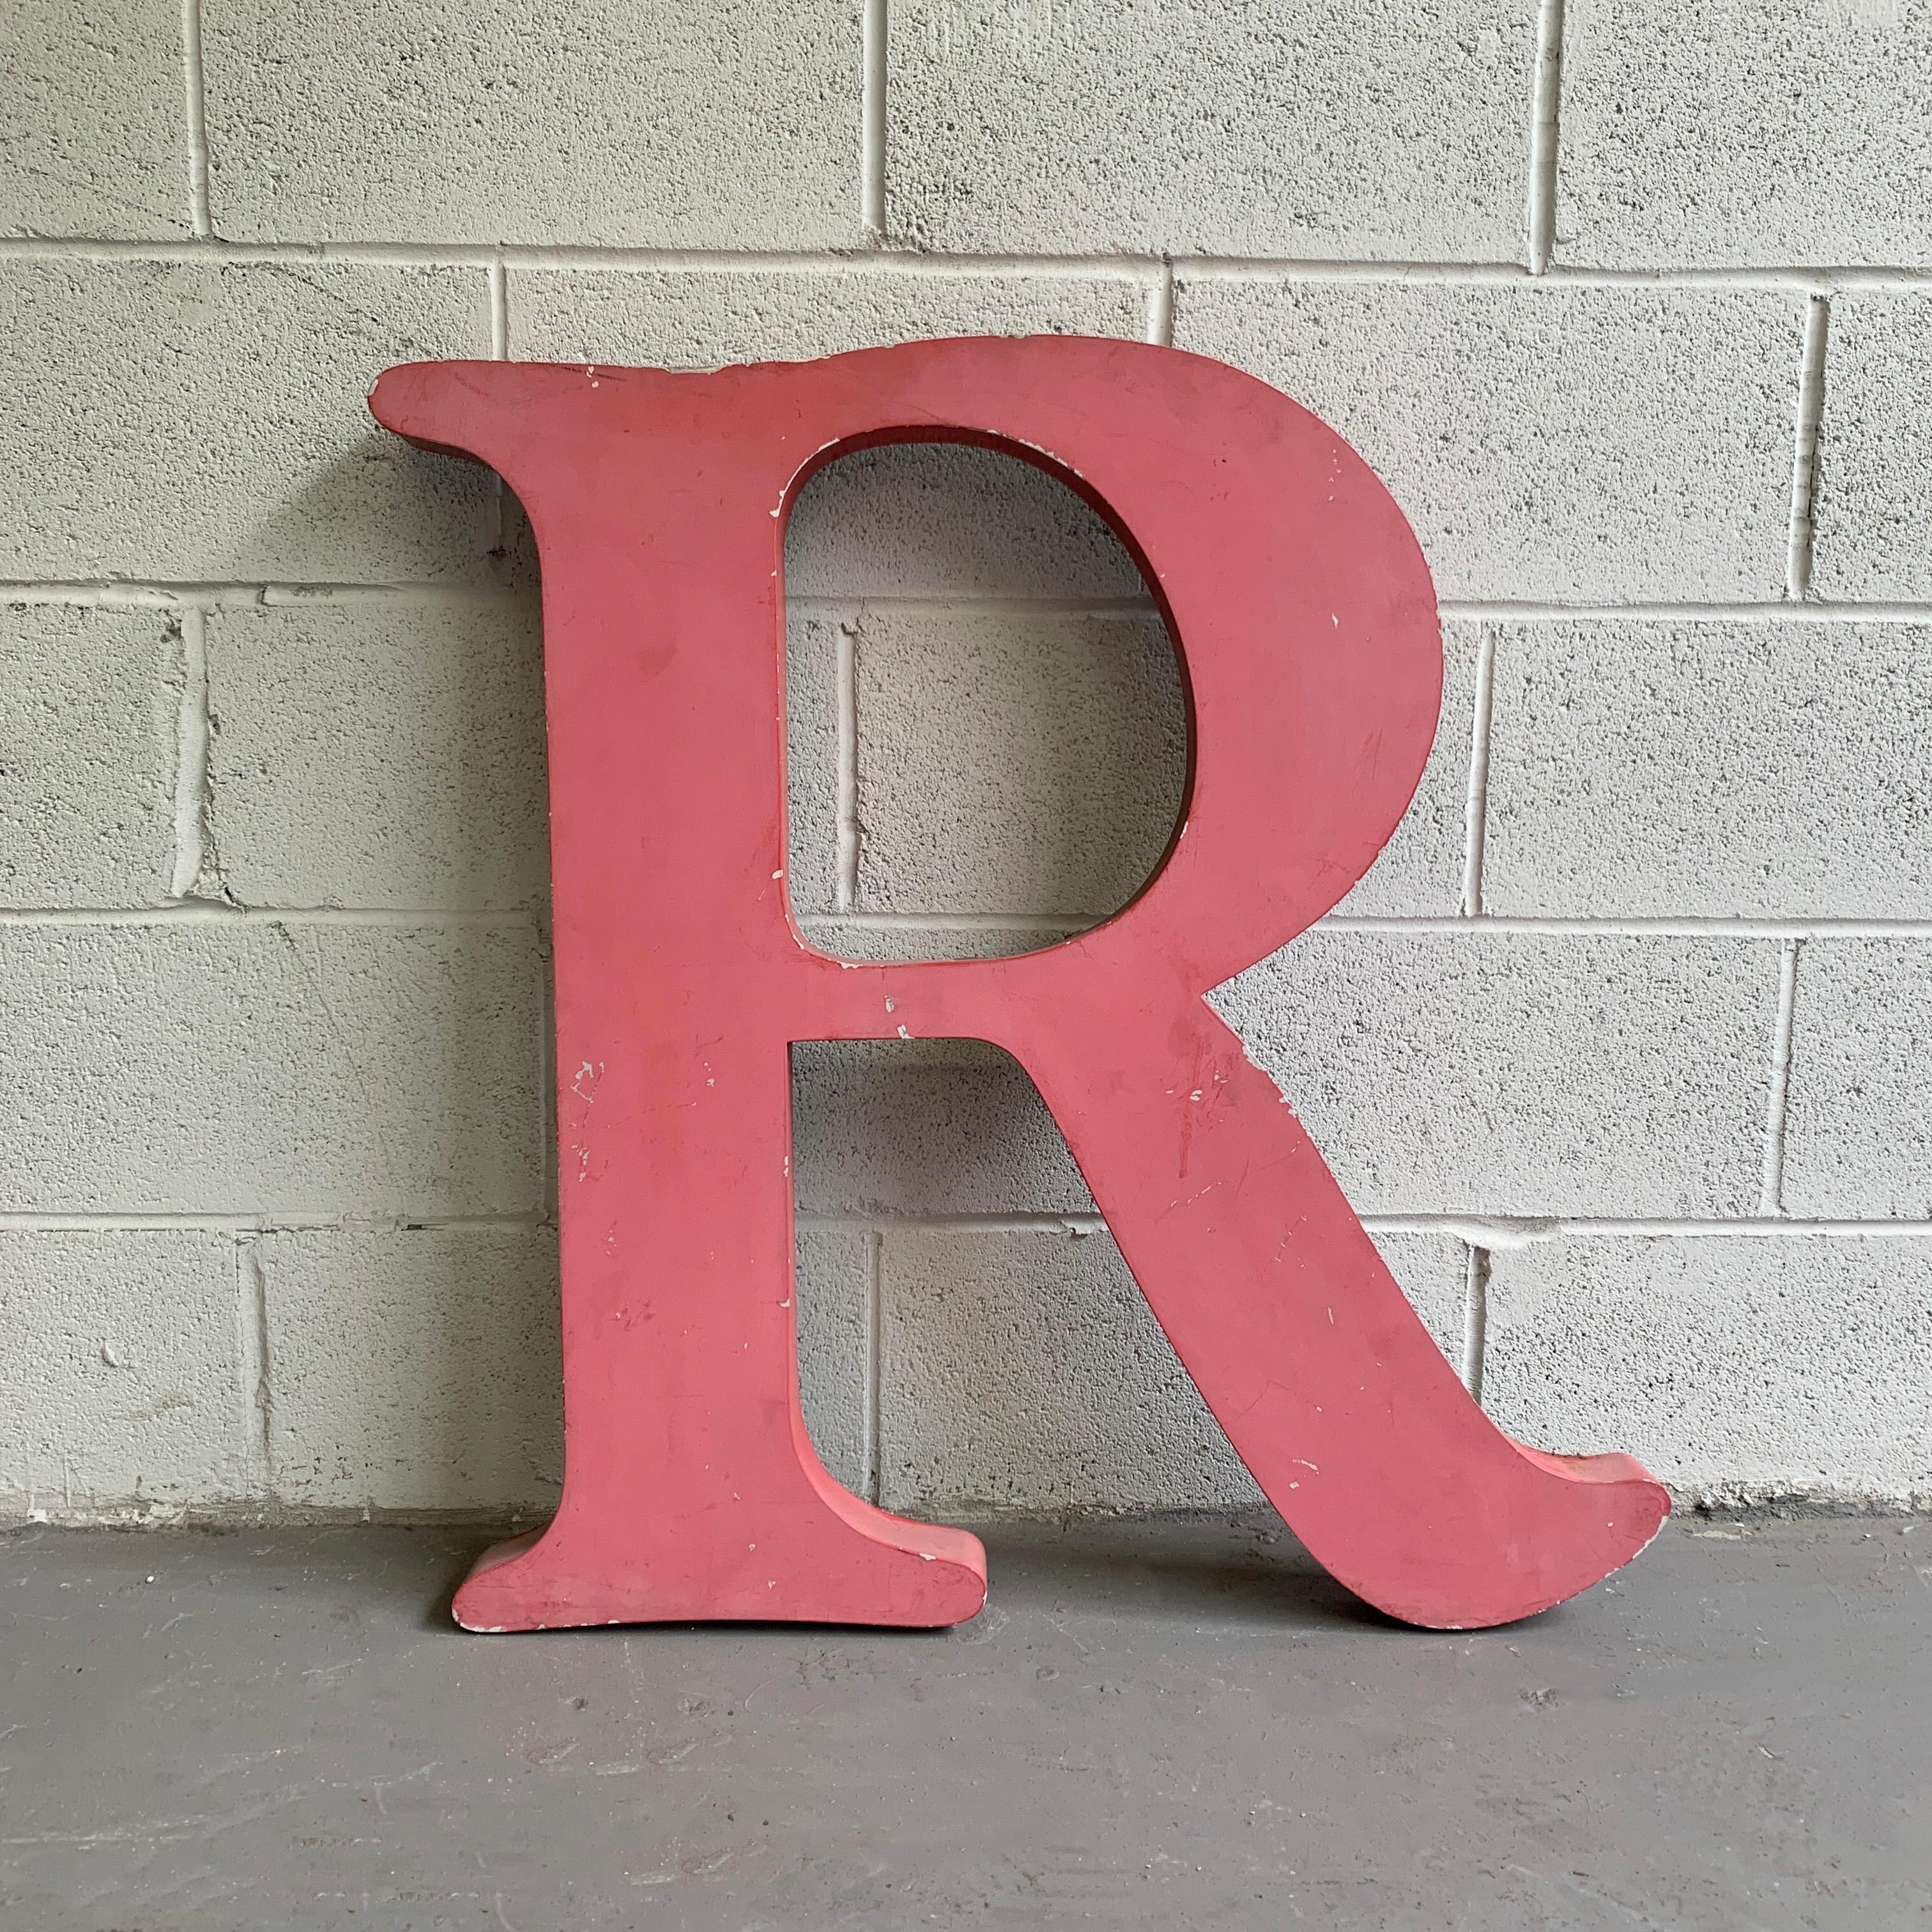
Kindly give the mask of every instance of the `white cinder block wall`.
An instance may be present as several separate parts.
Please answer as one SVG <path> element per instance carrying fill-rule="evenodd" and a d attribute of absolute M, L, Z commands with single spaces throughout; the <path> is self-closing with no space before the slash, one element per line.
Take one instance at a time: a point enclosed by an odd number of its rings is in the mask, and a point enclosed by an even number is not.
<path fill-rule="evenodd" d="M 1690 1497 L 1932 1499 L 1932 0 L 798 0 L 798 4 L 330 0 L 29 0 L 8 14 L 1 187 L 0 1057 L 8 1100 L 0 1226 L 0 1514 L 72 1520 L 283 1511 L 541 1510 L 559 1474 L 539 631 L 528 535 L 488 476 L 380 434 L 363 398 L 386 364 L 445 354 L 710 365 L 960 332 L 1080 331 L 1173 342 L 1256 371 L 1328 416 L 1376 463 L 1419 530 L 1444 600 L 1449 679 L 1439 742 L 1408 824 L 1336 916 L 1216 997 L 1306 1118 L 1440 1342 L 1505 1426 L 1555 1449 L 1629 1447 Z M 900 450 L 851 458 L 814 483 L 790 532 L 794 881 L 806 926 L 829 949 L 901 957 L 1018 950 L 1118 905 L 1157 857 L 1178 800 L 1184 736 L 1172 662 L 1138 578 L 1090 514 L 1028 470 L 980 453 Z M 796 1071 L 804 1383 L 826 1459 L 854 1486 L 910 1510 L 1225 1506 L 1254 1494 L 1134 1292 L 1058 1137 L 1023 1077 L 986 1048 L 801 1048 Z"/>

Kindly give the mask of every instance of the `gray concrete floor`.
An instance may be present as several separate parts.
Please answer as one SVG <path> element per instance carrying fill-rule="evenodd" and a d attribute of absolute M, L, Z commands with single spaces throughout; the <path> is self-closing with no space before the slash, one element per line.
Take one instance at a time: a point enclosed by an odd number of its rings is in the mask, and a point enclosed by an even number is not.
<path fill-rule="evenodd" d="M 165 1533 L 28 1530 L 0 1540 L 0 1924 L 8 1932 L 226 1932 L 226 1928 L 650 1928 L 724 1932 L 1096 1925 L 1460 1928 L 1901 1927 L 1932 1923 L 1932 1523 L 1863 1518 L 1674 1526 L 1631 1570 L 1532 1624 L 1472 1636 L 1408 1632 L 1358 1607 L 1275 1531 L 1198 1524 L 994 1529 L 991 1603 L 976 1622 L 946 1634 L 720 1625 L 472 1637 L 447 1622 L 448 1595 L 482 1536 L 375 1527 Z"/>

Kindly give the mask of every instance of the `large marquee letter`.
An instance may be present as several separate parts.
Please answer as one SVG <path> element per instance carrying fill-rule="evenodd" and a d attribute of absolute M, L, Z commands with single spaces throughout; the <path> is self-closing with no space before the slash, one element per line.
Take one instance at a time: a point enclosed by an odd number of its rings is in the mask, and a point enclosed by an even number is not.
<path fill-rule="evenodd" d="M 371 399 L 378 419 L 413 442 L 494 465 L 526 506 L 542 552 L 551 794 L 566 1461 L 562 1502 L 548 1528 L 486 1554 L 457 1597 L 458 1620 L 478 1630 L 674 1619 L 780 1619 L 935 1626 L 970 1617 L 984 1600 L 984 1551 L 969 1534 L 895 1518 L 848 1492 L 820 1466 L 802 1423 L 797 1386 L 788 1049 L 796 1040 L 968 1036 L 997 1042 L 1026 1066 L 1060 1126 L 1134 1276 L 1232 1444 L 1298 1538 L 1342 1582 L 1392 1616 L 1424 1626 L 1471 1628 L 1519 1619 L 1582 1590 L 1644 1547 L 1668 1510 L 1664 1491 L 1628 1456 L 1558 1457 L 1518 1444 L 1488 1422 L 1415 1316 L 1290 1107 L 1202 996 L 1305 929 L 1359 880 L 1402 816 L 1425 764 L 1439 709 L 1442 661 L 1431 581 L 1406 520 L 1370 469 L 1336 433 L 1275 390 L 1220 364 L 1154 346 L 1076 338 L 968 338 L 704 374 L 488 362 L 412 364 L 386 373 Z M 1099 509 L 1139 561 L 1183 661 L 1193 744 L 1184 819 L 1162 869 L 1133 903 L 1100 928 L 1033 955 L 988 962 L 856 965 L 814 952 L 791 919 L 786 890 L 782 536 L 789 505 L 817 467 L 856 447 L 906 440 L 970 440 L 1009 452 L 1058 476 Z"/>

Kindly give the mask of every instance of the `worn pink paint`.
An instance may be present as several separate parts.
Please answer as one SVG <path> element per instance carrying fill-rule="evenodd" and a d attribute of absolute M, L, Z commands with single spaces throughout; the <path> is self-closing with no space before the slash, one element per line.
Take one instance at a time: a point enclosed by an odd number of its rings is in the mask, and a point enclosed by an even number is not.
<path fill-rule="evenodd" d="M 1037 1082 L 1140 1286 L 1233 1444 L 1295 1533 L 1341 1582 L 1393 1617 L 1463 1628 L 1520 1618 L 1580 1591 L 1642 1550 L 1668 1511 L 1664 1491 L 1628 1457 L 1558 1458 L 1518 1444 L 1489 1423 L 1422 1328 L 1294 1113 L 1202 995 L 1301 932 L 1360 879 L 1404 813 L 1431 748 L 1442 666 L 1432 584 L 1406 519 L 1367 465 L 1332 430 L 1275 390 L 1216 362 L 1151 346 L 1076 338 L 969 338 L 705 374 L 485 362 L 417 364 L 388 370 L 371 398 L 378 420 L 416 442 L 494 465 L 529 511 L 542 555 L 552 810 L 566 1459 L 562 1502 L 548 1528 L 490 1551 L 457 1596 L 458 1620 L 477 1630 L 671 1619 L 766 1619 L 936 1626 L 972 1616 L 986 1593 L 983 1550 L 969 1534 L 895 1518 L 846 1492 L 821 1467 L 801 1420 L 796 1376 L 788 1048 L 794 1040 L 971 1036 L 1005 1047 Z M 1098 929 L 1030 956 L 991 962 L 854 965 L 814 952 L 790 916 L 786 892 L 782 541 L 787 509 L 817 467 L 856 447 L 913 439 L 980 442 L 1036 463 L 1091 502 L 1139 560 L 1184 662 L 1193 751 L 1184 820 L 1161 870 L 1132 904 Z"/>

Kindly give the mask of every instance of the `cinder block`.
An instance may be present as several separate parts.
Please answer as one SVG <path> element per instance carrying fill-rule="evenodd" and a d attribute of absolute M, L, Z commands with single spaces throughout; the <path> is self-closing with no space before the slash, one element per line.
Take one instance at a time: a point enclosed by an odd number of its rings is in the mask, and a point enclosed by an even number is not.
<path fill-rule="evenodd" d="M 798 1352 L 801 1397 L 808 1433 L 820 1459 L 832 1476 L 857 1495 L 867 1495 L 872 1481 L 866 1413 L 872 1351 L 871 1234 L 862 1230 L 801 1230 L 796 1240 Z"/>
<path fill-rule="evenodd" d="M 1006 251 L 1170 250 L 1311 258 L 1516 260 L 1522 253 L 1535 9 L 1530 0 L 1463 0 L 1423 13 L 1380 0 L 1351 7 L 1346 22 L 1309 0 L 1286 6 L 1263 0 L 1181 0 L 1155 8 L 1079 0 L 1048 8 L 1019 9 L 1003 0 L 919 0 L 894 10 L 888 52 L 887 226 L 892 238 L 925 249 Z"/>
<path fill-rule="evenodd" d="M 1484 908 L 1494 914 L 1932 917 L 1932 836 L 1929 838 L 1924 773 L 1932 764 L 1932 627 L 1887 623 L 1647 623 L 1633 620 L 1509 625 L 1501 630 L 1495 663 L 1484 873 Z"/>
<path fill-rule="evenodd" d="M 1454 915 L 1462 905 L 1477 665 L 1484 626 L 1452 622 L 1443 625 L 1444 679 L 1439 724 L 1430 758 L 1406 817 L 1363 880 L 1344 898 L 1336 911 L 1345 916 Z"/>
<path fill-rule="evenodd" d="M 1564 16 L 1557 254 L 1561 261 L 1609 265 L 1928 263 L 1932 255 L 1932 5 L 1910 0 L 1570 0 Z"/>
<path fill-rule="evenodd" d="M 542 1204 L 544 1114 L 538 1090 L 542 964 L 534 930 L 237 922 L 124 926 L 0 925 L 0 1075 L 9 1096 L 4 1205 L 7 1209 L 358 1214 L 526 1213 Z"/>
<path fill-rule="evenodd" d="M 216 611 L 208 618 L 210 814 L 220 887 L 242 904 L 410 908 L 527 906 L 542 902 L 548 887 L 541 626 L 533 604 L 465 600 L 432 604 L 334 604 Z"/>
<path fill-rule="evenodd" d="M 1349 440 L 1381 475 L 1414 524 L 1444 597 L 1573 600 L 1777 597 L 1785 586 L 1792 430 L 1806 299 L 1799 291 L 1294 280 L 1258 278 L 1184 280 L 1177 294 L 1176 343 L 1244 367 L 1312 409 Z"/>
<path fill-rule="evenodd" d="M 820 471 L 800 494 L 788 526 L 784 569 L 788 594 L 794 597 L 896 596 L 1146 598 L 1146 587 L 1132 560 L 1096 514 L 1065 484 L 1018 458 L 970 446 L 913 444 L 876 447 L 847 454 Z"/>
<path fill-rule="evenodd" d="M 1160 862 L 1178 810 L 1185 769 L 1186 715 L 1169 644 L 1158 619 L 974 610 L 862 613 L 856 646 L 860 839 L 857 908 L 866 912 L 1094 915 L 1123 904 Z M 1460 900 L 1477 634 L 1474 627 L 1450 626 L 1445 634 L 1445 692 L 1438 742 L 1408 814 L 1370 873 L 1340 908 L 1346 914 L 1454 913 Z"/>
<path fill-rule="evenodd" d="M 17 260 L 0 264 L 0 368 L 10 405 L 0 424 L 0 577 L 381 581 L 476 574 L 496 536 L 494 482 L 479 466 L 416 450 L 375 424 L 365 398 L 380 371 L 399 362 L 490 352 L 485 271 L 324 262 L 226 263 Z"/>
<path fill-rule="evenodd" d="M 883 1501 L 889 1509 L 1087 1512 L 1256 1507 L 1263 1500 L 1171 1348 L 1109 1237 L 1037 1232 L 958 1232 L 910 1228 L 886 1231 L 882 1248 L 880 1427 Z M 1447 1238 L 1388 1237 L 1384 1252 L 1413 1298 L 1459 1342 L 1464 1250 Z"/>
<path fill-rule="evenodd" d="M 1822 599 L 1932 599 L 1932 362 L 1925 349 L 1932 336 L 1932 290 L 1898 293 L 1856 290 L 1834 296 L 1831 306 L 1814 505 L 1814 552 L 1810 589 Z"/>
<path fill-rule="evenodd" d="M 858 908 L 865 911 L 1071 915 L 1106 914 L 1126 902 L 1160 861 L 1179 811 L 1185 774 L 1185 709 L 1178 670 L 1163 628 L 1155 619 L 962 610 L 867 612 L 856 638 Z"/>
<path fill-rule="evenodd" d="M 172 0 L 122 0 L 108 15 L 64 6 L 11 6 L 0 24 L 0 68 L 8 75 L 8 112 L 0 124 L 0 231 L 10 235 L 145 238 L 187 236 L 191 230 L 182 38 L 184 10 Z"/>
<path fill-rule="evenodd" d="M 1562 1239 L 1494 1254 L 1488 1292 L 1484 1402 L 1501 1426 L 1535 1446 L 1564 1454 L 1618 1449 L 1634 1454 L 1679 1495 L 1732 1503 L 1792 1496 L 1858 1497 L 1924 1504 L 1932 1496 L 1932 1243 L 1911 1238 L 1712 1237 L 1670 1239 Z"/>
<path fill-rule="evenodd" d="M 1198 1396 L 1108 1238 L 1036 1233 L 958 1233 L 892 1229 L 881 1252 L 880 1424 L 881 1500 L 887 1509 L 1094 1512 L 1153 1508 L 1238 1508 L 1261 1504 L 1262 1496 Z"/>
<path fill-rule="evenodd" d="M 633 271 L 593 268 L 511 270 L 508 287 L 511 348 L 518 357 L 702 370 L 771 360 L 802 360 L 914 339 L 969 334 L 1080 334 L 1138 338 L 1144 334 L 1150 284 L 1142 277 L 1020 272 L 1000 274 L 926 272 L 880 266 L 842 265 L 824 268 Z"/>
<path fill-rule="evenodd" d="M 1777 942 L 1672 938 L 1322 932 L 1316 930 L 1219 989 L 1212 1000 L 1283 1090 L 1358 1212 L 1686 1216 L 1755 1212 L 1760 1191 L 1778 974 Z"/>
<path fill-rule="evenodd" d="M 1184 716 L 1157 616 L 1055 615 L 985 608 L 865 613 L 856 605 L 845 618 L 793 616 L 791 721 L 794 904 L 809 912 L 829 911 L 835 902 L 825 854 L 836 848 L 836 716 L 832 689 L 839 628 L 854 633 L 860 725 L 861 911 L 1106 910 L 1128 896 L 1163 851 L 1184 768 Z M 1347 915 L 1453 914 L 1460 903 L 1478 626 L 1450 624 L 1444 628 L 1445 687 L 1438 741 L 1408 814 L 1368 876 L 1340 908 Z M 955 813 L 961 793 L 979 796 L 970 811 Z M 1007 950 L 1040 942 L 1029 933 Z M 877 527 L 855 516 L 848 529 Z"/>
<path fill-rule="evenodd" d="M 236 1244 L 226 1235 L 188 1231 L 10 1232 L 0 1234 L 0 1513 L 16 1517 L 40 1510 L 56 1520 L 83 1520 L 97 1511 L 166 1514 L 236 1496 L 247 1486 L 249 1403 L 241 1386 Z"/>
<path fill-rule="evenodd" d="M 183 674 L 178 636 L 161 613 L 14 605 L 0 610 L 0 684 L 8 708 L 7 750 L 0 760 L 0 902 L 13 907 L 116 907 L 156 904 L 171 890 L 175 838 L 173 802 Z"/>
<path fill-rule="evenodd" d="M 910 1044 L 804 1042 L 793 1049 L 794 1172 L 800 1208 L 806 1214 L 890 1216 L 1031 1212 L 1093 1214 L 1094 1204 L 1038 1092 L 1016 1060 L 983 1042 L 920 1042 Z"/>
<path fill-rule="evenodd" d="M 298 38 L 275 0 L 207 0 L 203 29 L 215 227 L 236 238 L 322 238 L 791 248 L 859 245 L 866 238 L 861 214 L 861 10 L 856 0 L 774 8 L 751 0 L 710 0 L 701 10 L 494 0 L 389 10 L 351 0 L 320 0 L 304 11 Z"/>
<path fill-rule="evenodd" d="M 244 1263 L 256 1269 L 266 1318 L 269 1480 L 276 1502 L 315 1508 L 496 1511 L 546 1509 L 554 1503 L 562 1478 L 562 1437 L 556 1234 L 550 1228 L 490 1228 L 284 1232 L 250 1242 Z"/>
<path fill-rule="evenodd" d="M 841 731 L 838 664 L 848 624 L 794 612 L 788 616 L 787 676 L 788 835 L 786 866 L 790 903 L 795 918 L 830 914 L 839 904 L 839 744 Z"/>
<path fill-rule="evenodd" d="M 1804 940 L 1797 963 L 1784 1144 L 1783 1203 L 1788 1213 L 1810 1218 L 1932 1218 L 1932 946 L 1916 940 L 1818 938 Z"/>

